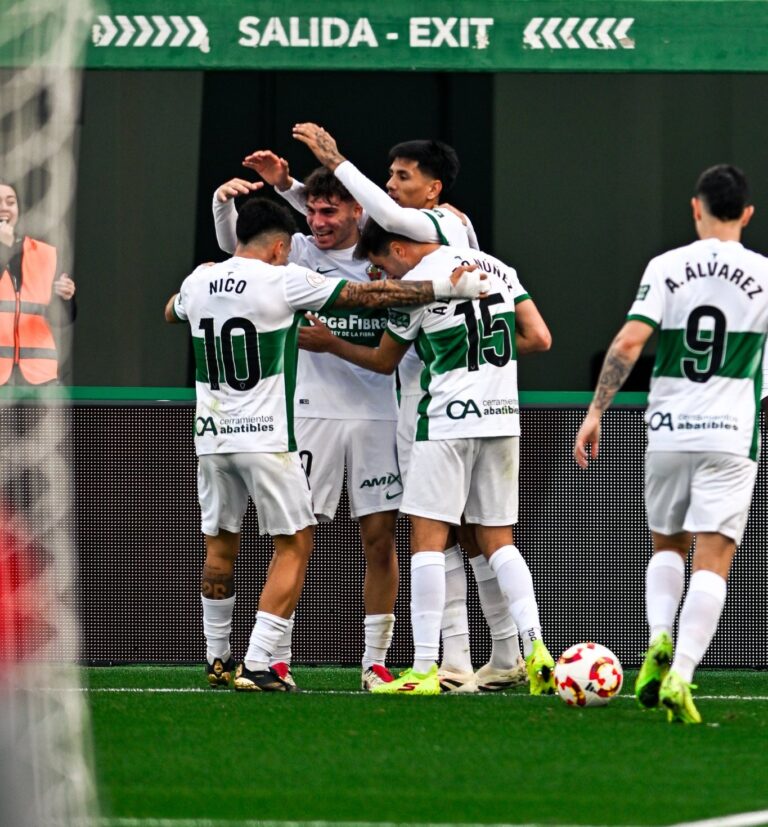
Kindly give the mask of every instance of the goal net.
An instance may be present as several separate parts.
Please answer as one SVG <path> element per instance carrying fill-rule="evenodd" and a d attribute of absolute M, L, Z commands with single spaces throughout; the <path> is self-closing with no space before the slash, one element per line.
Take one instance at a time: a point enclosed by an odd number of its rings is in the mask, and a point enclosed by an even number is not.
<path fill-rule="evenodd" d="M 98 817 L 90 753 L 89 721 L 78 670 L 79 634 L 75 608 L 75 564 L 68 448 L 69 418 L 66 401 L 50 389 L 34 391 L 13 382 L 0 387 L 0 824 L 27 827 L 86 825 Z M 17 191 L 20 209 L 17 235 L 44 241 L 57 249 L 57 273 L 71 273 L 72 237 L 76 183 L 76 148 L 83 50 L 92 16 L 91 0 L 2 0 L 0 7 L 0 183 Z M 19 241 L 15 237 L 1 263 L 2 278 L 10 280 L 10 252 Z M 60 364 L 68 360 L 68 340 L 57 339 Z M 4 312 L 11 303 L 4 288 Z"/>

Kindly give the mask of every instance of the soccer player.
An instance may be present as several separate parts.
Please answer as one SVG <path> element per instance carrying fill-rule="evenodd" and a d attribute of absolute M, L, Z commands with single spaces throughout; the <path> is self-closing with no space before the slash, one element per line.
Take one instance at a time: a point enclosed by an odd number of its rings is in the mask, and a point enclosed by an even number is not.
<path fill-rule="evenodd" d="M 445 691 L 471 692 L 477 689 L 496 692 L 527 681 L 527 672 L 521 657 L 517 630 L 495 576 L 475 542 L 471 531 L 459 527 L 450 531 L 446 556 L 446 607 L 442 623 L 443 655 L 440 672 L 441 685 Z M 375 222 L 388 231 L 421 241 L 478 248 L 477 238 L 467 217 L 449 207 L 439 205 L 441 198 L 453 185 L 460 169 L 455 149 L 439 141 L 416 140 L 399 143 L 389 151 L 390 174 L 385 193 L 339 153 L 335 140 L 328 132 L 315 124 L 305 123 L 294 127 L 294 137 L 307 145 L 319 160 L 341 180 Z M 417 423 L 417 407 L 423 393 L 420 382 L 422 364 L 412 348 L 400 363 L 401 396 L 398 423 L 398 457 L 402 471 L 408 461 Z M 481 606 L 490 630 L 493 646 L 490 660 L 474 674 L 470 654 L 466 598 L 467 585 L 463 559 L 456 538 L 457 531 L 468 554 L 477 583 Z M 296 184 L 284 177 L 285 196 L 295 200 L 299 192 Z"/>
<path fill-rule="evenodd" d="M 582 468 L 599 454 L 601 417 L 624 382 L 654 329 L 660 332 L 646 416 L 648 442 L 645 463 L 645 500 L 654 551 L 646 571 L 646 606 L 651 641 L 634 688 L 641 707 L 652 708 L 662 703 L 670 720 L 694 725 L 702 720 L 691 695 L 691 682 L 716 630 L 726 596 L 726 581 L 735 552 L 743 536 L 756 475 L 761 364 L 768 325 L 768 259 L 743 247 L 739 238 L 753 214 L 745 175 L 736 167 L 720 164 L 701 173 L 691 204 L 698 241 L 653 258 L 647 267 L 626 321 L 608 349 L 593 399 L 575 440 L 573 455 Z M 673 659 L 672 629 L 683 593 L 685 561 L 695 536 L 696 544 L 689 587 L 681 610 Z"/>
<path fill-rule="evenodd" d="M 239 549 L 239 531 L 249 494 L 256 504 L 261 531 L 274 536 L 275 550 L 245 660 L 234 679 L 236 690 L 289 691 L 295 687 L 268 664 L 287 630 L 302 587 L 312 543 L 312 527 L 316 522 L 307 480 L 297 452 L 294 433 L 293 398 L 297 352 L 296 338 L 303 311 L 309 308 L 321 313 L 330 308 L 384 308 L 404 301 L 417 303 L 458 292 L 472 296 L 480 292 L 480 273 L 471 272 L 416 285 L 380 281 L 363 284 L 327 276 L 287 262 L 295 225 L 288 209 L 260 198 L 250 200 L 238 215 L 236 256 L 219 264 L 201 266 L 190 275 L 165 307 L 165 320 L 190 322 L 196 360 L 198 487 L 206 545 L 206 559 L 201 583 L 209 684 L 214 687 L 229 684 L 233 662 L 229 642 L 234 604 L 234 565 Z"/>
<path fill-rule="evenodd" d="M 356 251 L 391 276 L 415 279 L 457 264 L 475 264 L 489 275 L 489 295 L 479 302 L 435 302 L 414 313 L 404 307 L 391 312 L 389 326 L 378 348 L 366 349 L 333 339 L 321 327 L 303 329 L 300 346 L 322 348 L 371 370 L 392 373 L 413 342 L 424 364 L 422 376 L 424 391 L 418 407 L 418 421 L 407 474 L 401 511 L 411 516 L 411 608 L 415 653 L 414 667 L 394 681 L 373 689 L 378 693 L 437 694 L 440 690 L 437 661 L 446 591 L 444 551 L 450 527 L 459 525 L 463 513 L 474 532 L 481 551 L 496 575 L 510 613 L 521 630 L 531 694 L 549 694 L 554 691 L 553 660 L 544 645 L 531 575 L 514 542 L 513 530 L 518 510 L 519 417 L 516 358 L 518 353 L 548 349 L 552 340 L 546 325 L 512 269 L 483 252 L 416 241 L 385 231 L 369 218 Z"/>
<path fill-rule="evenodd" d="M 345 464 L 351 517 L 358 520 L 366 562 L 364 589 L 365 617 L 361 685 L 366 690 L 393 677 L 384 664 L 392 639 L 399 575 L 395 544 L 395 525 L 402 494 L 396 451 L 397 407 L 393 377 L 379 376 L 321 354 L 304 353 L 299 356 L 296 390 L 298 405 L 295 427 L 298 447 L 312 490 L 316 517 L 323 522 L 334 519 L 344 482 Z M 366 262 L 353 258 L 362 209 L 333 174 L 321 166 L 307 178 L 304 187 L 306 217 L 312 235 L 294 234 L 289 262 L 361 283 L 370 283 Z M 386 312 L 378 309 L 346 310 L 327 310 L 323 317 L 336 335 L 367 346 L 376 346 L 386 326 Z M 232 195 L 249 191 L 253 183 L 236 178 L 220 187 L 214 195 L 214 213 L 218 243 L 225 251 L 234 251 L 236 212 Z M 292 621 L 271 666 L 290 680 Z"/>

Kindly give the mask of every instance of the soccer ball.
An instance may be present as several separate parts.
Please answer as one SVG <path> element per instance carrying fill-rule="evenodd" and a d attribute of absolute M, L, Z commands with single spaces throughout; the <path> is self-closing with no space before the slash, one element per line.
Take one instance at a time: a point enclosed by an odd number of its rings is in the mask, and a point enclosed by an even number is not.
<path fill-rule="evenodd" d="M 623 680 L 623 669 L 618 659 L 607 647 L 591 642 L 573 645 L 563 653 L 555 666 L 554 675 L 558 693 L 566 704 L 576 706 L 603 706 L 620 693 Z"/>

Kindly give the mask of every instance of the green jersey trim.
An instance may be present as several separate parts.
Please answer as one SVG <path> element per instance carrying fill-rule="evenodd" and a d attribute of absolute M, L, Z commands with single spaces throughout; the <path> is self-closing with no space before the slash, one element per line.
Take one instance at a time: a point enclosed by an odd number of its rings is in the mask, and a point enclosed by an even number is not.
<path fill-rule="evenodd" d="M 647 317 L 640 314 L 630 314 L 626 317 L 626 321 L 639 321 L 644 323 L 650 326 L 655 329 L 657 329 L 660 327 L 659 323 Z"/>
<path fill-rule="evenodd" d="M 514 304 L 516 305 L 526 300 L 530 300 L 531 298 L 530 294 L 526 293 L 524 293 L 514 299 Z"/>
<path fill-rule="evenodd" d="M 182 319 L 178 314 L 176 310 L 175 304 L 175 300 L 171 303 L 171 307 L 172 313 L 175 319 L 180 322 L 186 322 L 189 320 L 185 319 Z"/>
<path fill-rule="evenodd" d="M 427 210 L 422 210 L 422 212 L 430 218 L 434 225 L 440 244 L 444 246 L 449 246 L 448 240 L 443 233 L 436 218 Z"/>
<path fill-rule="evenodd" d="M 297 451 L 294 429 L 294 401 L 297 376 L 298 354 L 298 331 L 304 318 L 302 313 L 296 312 L 293 322 L 285 337 L 283 354 L 287 436 L 288 440 L 288 451 Z"/>
<path fill-rule="evenodd" d="M 387 328 L 386 333 L 393 339 L 397 342 L 401 344 L 412 344 L 413 340 L 406 339 L 393 332 L 391 329 Z"/>
<path fill-rule="evenodd" d="M 322 306 L 319 311 L 324 311 L 333 306 L 340 293 L 346 285 L 348 281 L 347 279 L 340 279 L 338 284 L 331 295 L 328 299 Z"/>
<path fill-rule="evenodd" d="M 760 425 L 761 403 L 763 374 L 761 370 L 758 370 L 755 378 L 754 385 L 755 418 L 754 422 L 752 440 L 750 447 L 749 458 L 754 461 L 758 461 L 760 454 L 760 448 L 761 444 L 760 435 Z M 764 352 L 764 347 L 761 355 L 760 362 L 762 363 Z"/>
<path fill-rule="evenodd" d="M 420 381 L 421 388 L 424 393 L 417 406 L 418 419 L 415 437 L 415 441 L 429 441 L 429 425 L 428 408 L 432 398 L 429 388 L 432 377 L 430 366 L 434 360 L 435 356 L 429 339 L 420 333 L 414 344 L 416 351 L 423 363 Z"/>

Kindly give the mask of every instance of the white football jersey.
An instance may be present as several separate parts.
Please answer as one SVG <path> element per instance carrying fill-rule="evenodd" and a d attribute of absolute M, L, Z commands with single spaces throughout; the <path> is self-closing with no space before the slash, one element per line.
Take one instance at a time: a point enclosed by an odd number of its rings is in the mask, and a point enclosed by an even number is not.
<path fill-rule="evenodd" d="M 469 242 L 467 228 L 455 214 L 447 210 L 436 209 L 426 210 L 419 211 L 427 215 L 432 222 L 442 244 L 460 248 L 467 248 L 472 246 Z M 398 368 L 401 396 L 420 396 L 423 392 L 420 385 L 421 376 L 423 365 L 415 349 L 411 347 L 402 359 Z"/>
<path fill-rule="evenodd" d="M 399 342 L 413 342 L 422 364 L 420 383 L 422 397 L 419 403 L 415 441 L 476 437 L 515 436 L 520 435 L 515 334 L 515 305 L 529 297 L 520 283 L 515 270 L 493 257 L 477 250 L 443 246 L 426 256 L 403 279 L 416 280 L 444 277 L 460 264 L 475 264 L 488 274 L 489 296 L 476 300 L 437 301 L 420 308 L 399 308 L 390 312 L 388 333 Z"/>
<path fill-rule="evenodd" d="M 195 426 L 195 444 L 198 455 L 218 453 L 296 451 L 293 428 L 298 329 L 306 309 L 319 313 L 332 304 L 347 280 L 330 278 L 294 264 L 273 266 L 255 259 L 234 257 L 218 264 L 200 266 L 184 280 L 174 303 L 174 312 L 179 319 L 189 321 L 195 354 L 197 407 Z"/>
<path fill-rule="evenodd" d="M 397 420 L 397 411 L 394 377 L 375 373 L 342 360 L 331 354 L 302 351 L 299 358 L 296 398 L 296 417 L 354 420 Z M 311 236 L 296 233 L 292 239 L 290 261 L 321 273 L 365 283 L 370 281 L 367 271 L 369 262 L 353 258 L 353 249 L 320 251 Z M 361 309 L 330 309 L 318 314 L 322 321 L 333 333 L 346 341 L 371 347 L 377 347 L 387 325 L 387 310 Z"/>
<path fill-rule="evenodd" d="M 768 259 L 743 247 L 739 242 L 704 239 L 661 255 L 650 261 L 627 319 L 643 321 L 660 330 L 646 417 L 648 428 L 648 451 L 726 452 L 757 459 L 759 442 L 758 423 L 763 354 L 768 326 Z"/>
<path fill-rule="evenodd" d="M 401 207 L 382 189 L 372 182 L 349 161 L 345 160 L 335 169 L 334 173 L 371 218 L 387 230 L 418 241 L 433 242 L 464 248 L 477 246 L 475 234 L 455 213 L 445 209 L 418 209 Z M 417 354 L 411 349 L 405 355 L 398 368 L 401 396 L 420 395 L 422 391 L 419 384 L 422 366 Z"/>

